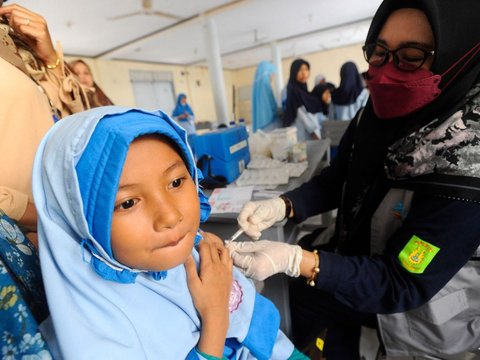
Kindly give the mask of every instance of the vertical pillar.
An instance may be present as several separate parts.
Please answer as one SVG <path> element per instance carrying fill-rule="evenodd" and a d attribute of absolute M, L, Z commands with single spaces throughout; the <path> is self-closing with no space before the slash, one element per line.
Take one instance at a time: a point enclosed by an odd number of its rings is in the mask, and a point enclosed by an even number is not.
<path fill-rule="evenodd" d="M 223 72 L 219 45 L 216 26 L 215 22 L 211 18 L 207 16 L 204 22 L 204 34 L 207 60 L 210 78 L 213 93 L 217 122 L 228 125 L 229 121 Z"/>
<path fill-rule="evenodd" d="M 277 73 L 275 75 L 274 88 L 274 92 L 276 96 L 277 102 L 278 107 L 281 107 L 282 103 L 281 94 L 283 87 L 283 78 L 282 61 L 280 48 L 276 42 L 271 42 L 271 50 L 273 63 L 277 69 Z"/>

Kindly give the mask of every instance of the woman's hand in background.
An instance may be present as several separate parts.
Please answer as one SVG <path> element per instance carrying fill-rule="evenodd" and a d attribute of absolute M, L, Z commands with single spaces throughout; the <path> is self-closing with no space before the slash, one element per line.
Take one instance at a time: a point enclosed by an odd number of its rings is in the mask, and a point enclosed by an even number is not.
<path fill-rule="evenodd" d="M 45 62 L 45 64 L 54 66 L 58 64 L 58 56 L 53 45 L 48 28 L 46 20 L 41 16 L 23 7 L 15 4 L 0 6 L 0 16 L 4 16 L 8 19 L 10 27 L 16 32 L 24 36 L 25 40 L 38 57 Z"/>

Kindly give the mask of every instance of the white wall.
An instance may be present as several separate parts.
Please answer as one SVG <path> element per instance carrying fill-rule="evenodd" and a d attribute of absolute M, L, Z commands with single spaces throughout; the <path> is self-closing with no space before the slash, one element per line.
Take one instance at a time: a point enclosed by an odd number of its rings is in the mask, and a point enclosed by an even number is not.
<path fill-rule="evenodd" d="M 124 61 L 112 61 L 83 58 L 91 67 L 96 82 L 116 105 L 135 106 L 135 100 L 129 77 L 129 70 L 164 71 L 170 71 L 173 77 L 175 95 L 181 92 L 187 93 L 188 100 L 195 113 L 197 121 L 205 120 L 215 121 L 215 110 L 208 69 L 204 67 L 188 67 L 168 65 L 162 65 Z M 356 62 L 360 72 L 367 70 L 367 65 L 363 57 L 360 44 L 301 56 L 299 56 L 311 64 L 311 74 L 308 84 L 311 90 L 315 76 L 320 73 L 324 74 L 327 80 L 339 86 L 340 77 L 339 73 L 341 65 L 347 61 Z M 224 77 L 228 109 L 231 114 L 233 110 L 233 86 L 238 87 L 251 85 L 254 79 L 255 67 L 251 67 L 232 71 L 228 70 L 224 71 Z M 285 58 L 283 62 L 283 79 L 288 82 L 290 65 L 294 58 Z M 247 110 L 240 114 L 238 103 L 236 117 L 245 117 L 247 121 L 251 121 Z M 75 59 L 67 56 L 67 62 Z"/>

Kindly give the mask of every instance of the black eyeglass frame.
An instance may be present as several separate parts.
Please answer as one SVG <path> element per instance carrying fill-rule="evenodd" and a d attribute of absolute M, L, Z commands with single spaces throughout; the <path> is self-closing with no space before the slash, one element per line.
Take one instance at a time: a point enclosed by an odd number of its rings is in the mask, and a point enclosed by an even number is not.
<path fill-rule="evenodd" d="M 364 57 L 368 64 L 376 67 L 380 67 L 386 64 L 391 56 L 389 56 L 391 53 L 393 60 L 394 64 L 399 70 L 407 72 L 415 71 L 422 67 L 426 61 L 429 57 L 434 56 L 436 50 L 427 50 L 418 46 L 410 45 L 402 46 L 394 50 L 388 49 L 385 45 L 378 43 L 370 43 L 362 46 Z M 421 51 L 424 55 L 423 59 L 419 65 L 415 67 L 411 68 L 402 68 L 400 65 L 400 60 L 398 56 L 397 57 L 397 52 L 407 48 L 412 48 Z M 384 60 L 379 64 L 374 64 L 370 63 L 367 53 L 367 47 L 376 47 L 378 46 L 385 50 Z M 407 64 L 408 62 L 403 61 Z M 412 63 L 408 63 L 412 65 Z M 374 50 L 375 48 L 371 49 Z"/>

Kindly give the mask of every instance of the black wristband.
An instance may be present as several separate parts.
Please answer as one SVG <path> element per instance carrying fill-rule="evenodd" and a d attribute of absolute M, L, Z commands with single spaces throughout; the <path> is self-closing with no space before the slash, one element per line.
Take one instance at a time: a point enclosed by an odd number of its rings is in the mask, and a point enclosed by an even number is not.
<path fill-rule="evenodd" d="M 284 201 L 286 206 L 285 213 L 285 218 L 289 219 L 292 209 L 293 206 L 291 200 L 285 196 L 284 197 L 283 195 L 279 197 Z"/>

